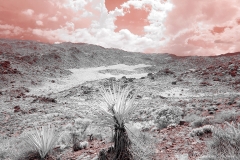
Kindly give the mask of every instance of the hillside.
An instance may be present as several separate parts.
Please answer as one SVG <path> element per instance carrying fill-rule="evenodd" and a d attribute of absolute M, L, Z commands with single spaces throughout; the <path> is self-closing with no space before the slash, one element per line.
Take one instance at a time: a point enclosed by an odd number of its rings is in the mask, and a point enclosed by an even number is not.
<path fill-rule="evenodd" d="M 124 86 L 128 85 L 134 88 L 141 88 L 135 101 L 137 108 L 131 116 L 130 124 L 126 125 L 129 129 L 128 133 L 133 143 L 133 151 L 135 159 L 174 160 L 208 160 L 199 157 L 211 154 L 214 160 L 220 159 L 218 150 L 209 149 L 208 145 L 212 143 L 217 147 L 219 142 L 212 131 L 219 127 L 226 127 L 225 121 L 240 123 L 240 53 L 229 53 L 225 55 L 210 57 L 180 57 L 169 54 L 154 54 L 132 53 L 116 49 L 108 49 L 98 46 L 87 44 L 80 44 L 64 43 L 51 45 L 32 41 L 10 40 L 0 39 L 0 46 L 0 159 L 39 159 L 38 155 L 30 149 L 24 140 L 25 136 L 37 127 L 53 124 L 60 131 L 65 131 L 63 136 L 47 159 L 74 160 L 90 160 L 98 158 L 99 152 L 103 149 L 107 150 L 112 144 L 112 130 L 108 127 L 99 126 L 99 121 L 94 120 L 93 107 L 99 108 L 103 99 L 100 95 L 99 86 L 110 86 L 113 82 Z M 72 139 L 73 132 L 77 134 L 78 143 L 87 141 L 89 145 L 77 151 L 73 151 L 73 143 Z M 239 128 L 234 136 L 239 137 Z M 222 132 L 224 136 L 230 133 Z M 240 159 L 235 155 L 235 160 Z M 227 149 L 228 147 L 219 149 Z"/>

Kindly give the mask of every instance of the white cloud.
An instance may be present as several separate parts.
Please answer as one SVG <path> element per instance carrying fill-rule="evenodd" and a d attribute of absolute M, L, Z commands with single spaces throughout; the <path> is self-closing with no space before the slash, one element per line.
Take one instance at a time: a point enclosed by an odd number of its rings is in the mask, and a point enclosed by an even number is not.
<path fill-rule="evenodd" d="M 48 20 L 52 21 L 56 21 L 54 22 L 58 21 L 58 18 L 54 16 L 55 17 L 49 17 Z"/>
<path fill-rule="evenodd" d="M 34 12 L 34 10 L 30 9 L 28 9 L 22 12 L 22 13 L 29 16 L 32 16 Z"/>
<path fill-rule="evenodd" d="M 0 35 L 4 35 L 4 36 L 12 34 L 11 33 L 11 31 L 7 30 L 2 30 L 4 31 L 0 31 Z"/>
<path fill-rule="evenodd" d="M 5 35 L 9 34 L 8 35 L 10 36 L 15 35 L 19 35 L 19 34 L 24 32 L 24 29 L 21 28 L 17 26 L 10 25 L 4 24 L 6 25 L 0 25 L 0 29 L 2 30 L 0 34 Z"/>
<path fill-rule="evenodd" d="M 0 29 L 6 30 L 10 30 L 14 29 L 14 26 L 6 24 L 2 25 L 0 25 Z"/>
<path fill-rule="evenodd" d="M 83 10 L 86 4 L 87 5 L 89 2 L 89 0 L 68 0 L 67 3 L 64 3 L 63 6 L 67 8 L 71 8 L 76 11 Z"/>
<path fill-rule="evenodd" d="M 43 26 L 43 22 L 39 20 L 37 22 L 36 20 L 36 24 L 40 26 Z"/>
<path fill-rule="evenodd" d="M 24 32 L 24 29 L 21 28 L 17 26 L 15 26 L 13 30 L 13 34 L 15 35 L 19 35 L 19 34 Z"/>
<path fill-rule="evenodd" d="M 38 15 L 38 18 L 41 19 L 42 19 L 48 15 L 46 14 L 41 13 L 41 14 Z"/>

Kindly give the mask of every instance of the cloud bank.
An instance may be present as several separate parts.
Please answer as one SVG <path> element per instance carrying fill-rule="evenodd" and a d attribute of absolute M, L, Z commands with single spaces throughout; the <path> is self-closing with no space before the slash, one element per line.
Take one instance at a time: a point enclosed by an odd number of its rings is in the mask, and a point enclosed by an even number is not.
<path fill-rule="evenodd" d="M 94 44 L 109 48 L 117 48 L 132 52 L 159 53 L 170 53 L 178 55 L 197 55 L 201 56 L 214 55 L 240 51 L 240 0 L 203 0 L 199 1 L 185 0 L 119 0 L 115 1 L 111 0 L 19 0 L 0 0 L 0 38 L 8 38 L 32 40 L 51 43 L 60 42 L 81 42 Z"/>

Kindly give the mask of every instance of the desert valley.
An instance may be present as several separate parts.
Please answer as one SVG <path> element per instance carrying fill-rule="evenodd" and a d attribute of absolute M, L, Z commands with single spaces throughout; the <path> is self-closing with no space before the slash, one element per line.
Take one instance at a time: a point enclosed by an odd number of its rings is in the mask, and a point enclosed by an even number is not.
<path fill-rule="evenodd" d="M 137 91 L 134 103 L 136 108 L 130 117 L 130 121 L 126 123 L 127 133 L 131 142 L 131 150 L 134 160 L 216 160 L 220 159 L 229 160 L 239 160 L 240 128 L 238 124 L 240 120 L 240 53 L 227 53 L 223 55 L 206 57 L 194 56 L 177 56 L 170 54 L 146 54 L 134 52 L 128 52 L 117 49 L 108 49 L 94 45 L 82 43 L 71 43 L 49 44 L 31 41 L 0 39 L 0 159 L 32 160 L 41 158 L 35 150 L 26 143 L 27 136 L 43 126 L 51 125 L 55 127 L 57 131 L 62 133 L 54 148 L 46 155 L 45 160 L 85 160 L 100 159 L 100 152 L 107 151 L 113 146 L 113 131 L 110 127 L 100 124 L 102 120 L 97 120 L 94 110 L 103 104 L 104 100 L 98 87 L 107 87 L 117 83 L 123 87 L 128 86 Z"/>

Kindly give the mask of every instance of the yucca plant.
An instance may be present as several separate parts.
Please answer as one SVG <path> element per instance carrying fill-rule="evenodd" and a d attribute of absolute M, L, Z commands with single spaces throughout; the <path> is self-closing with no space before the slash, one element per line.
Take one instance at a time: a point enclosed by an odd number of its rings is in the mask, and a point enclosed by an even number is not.
<path fill-rule="evenodd" d="M 127 160 L 134 159 L 130 150 L 131 142 L 127 134 L 125 125 L 130 119 L 131 114 L 136 111 L 137 106 L 133 104 L 134 101 L 136 97 L 136 91 L 134 95 L 131 93 L 135 90 L 133 89 L 132 89 L 128 86 L 123 88 L 119 85 L 114 85 L 113 83 L 112 87 L 107 88 L 101 87 L 100 88 L 100 93 L 104 100 L 105 104 L 104 106 L 99 106 L 99 108 L 93 108 L 96 110 L 94 110 L 97 116 L 105 126 L 109 126 L 113 128 L 114 130 L 114 137 L 113 135 L 114 147 L 113 151 L 114 153 L 114 159 L 116 160 L 120 160 L 124 159 Z"/>
<path fill-rule="evenodd" d="M 43 159 L 47 156 L 47 155 L 54 147 L 61 136 L 62 134 L 62 132 L 59 132 L 55 130 L 55 128 L 48 125 L 49 126 L 44 126 L 39 129 L 39 130 L 35 128 L 35 132 L 28 134 L 25 140 L 34 150 L 38 152 L 42 160 Z"/>

